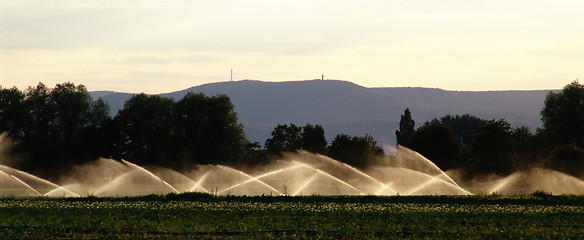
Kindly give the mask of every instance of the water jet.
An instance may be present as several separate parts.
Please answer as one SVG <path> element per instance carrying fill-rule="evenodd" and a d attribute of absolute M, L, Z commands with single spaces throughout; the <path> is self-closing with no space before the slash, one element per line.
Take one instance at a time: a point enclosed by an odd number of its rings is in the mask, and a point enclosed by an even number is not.
<path fill-rule="evenodd" d="M 409 149 L 399 146 L 396 153 L 378 164 L 363 169 L 359 169 L 328 157 L 303 151 L 285 154 L 283 158 L 250 172 L 245 172 L 225 165 L 198 165 L 194 170 L 184 173 L 161 167 L 141 166 L 125 160 L 100 159 L 85 165 L 73 167 L 71 172 L 62 177 L 59 183 L 54 183 L 25 172 L 6 166 L 0 165 L 0 196 L 25 196 L 74 197 L 91 195 L 100 196 L 130 196 L 190 192 L 200 192 L 221 195 L 286 195 L 290 196 L 307 195 L 464 195 L 473 194 L 460 186 L 471 186 L 467 183 L 461 185 L 423 156 Z M 584 194 L 584 180 L 556 171 L 536 168 L 492 180 L 482 185 L 487 187 L 472 191 L 493 194 L 522 194 L 539 191 L 555 194 Z"/>

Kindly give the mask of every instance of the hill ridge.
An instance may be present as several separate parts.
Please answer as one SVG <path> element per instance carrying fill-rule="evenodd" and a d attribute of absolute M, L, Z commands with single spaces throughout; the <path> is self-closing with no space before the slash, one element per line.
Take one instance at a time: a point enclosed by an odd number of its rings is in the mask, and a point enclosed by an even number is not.
<path fill-rule="evenodd" d="M 469 114 L 486 119 L 496 119 L 505 118 L 514 126 L 528 126 L 532 131 L 541 126 L 539 113 L 543 107 L 545 96 L 550 90 L 465 91 L 453 91 L 436 88 L 408 87 L 368 88 L 345 80 L 327 80 L 316 79 L 301 81 L 271 82 L 255 80 L 242 80 L 203 84 L 182 90 L 157 95 L 180 99 L 189 92 L 199 92 L 209 95 L 225 94 L 230 97 L 240 122 L 244 125 L 245 132 L 250 140 L 262 143 L 270 136 L 271 130 L 279 123 L 283 124 L 292 123 L 303 125 L 307 123 L 322 125 L 326 132 L 327 140 L 331 141 L 336 134 L 343 133 L 354 135 L 370 134 L 383 146 L 395 146 L 394 132 L 399 126 L 400 116 L 406 108 L 410 109 L 418 127 L 428 120 L 441 117 L 447 114 L 454 115 Z M 135 94 L 102 91 L 91 93 L 94 98 L 101 97 L 110 104 L 113 116 L 123 107 L 124 102 Z"/>

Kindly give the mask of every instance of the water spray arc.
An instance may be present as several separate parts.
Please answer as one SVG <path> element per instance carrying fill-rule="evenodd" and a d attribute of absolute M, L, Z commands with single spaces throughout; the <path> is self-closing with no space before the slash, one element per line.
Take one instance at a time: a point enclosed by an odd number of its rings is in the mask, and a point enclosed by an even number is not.
<path fill-rule="evenodd" d="M 249 173 L 231 167 L 220 165 L 201 165 L 191 172 L 182 173 L 162 168 L 146 168 L 125 160 L 117 161 L 109 159 L 101 159 L 97 163 L 79 167 L 69 178 L 58 184 L 7 166 L 0 165 L 0 196 L 35 196 L 58 197 L 75 197 L 91 195 L 100 196 L 137 196 L 141 195 L 190 192 L 200 192 L 221 195 L 283 195 L 287 196 L 312 195 L 465 195 L 472 194 L 464 188 L 430 161 L 412 150 L 398 147 L 399 156 L 397 161 L 364 169 L 359 169 L 324 156 L 301 151 L 297 153 L 285 155 L 282 159 L 261 168 L 266 170 Z M 533 169 L 528 171 L 516 173 L 492 182 L 489 187 L 478 192 L 503 194 L 540 190 L 556 194 L 568 193 L 573 194 L 584 194 L 584 181 L 559 172 L 543 169 Z M 96 174 L 90 177 L 88 173 Z"/>
<path fill-rule="evenodd" d="M 228 193 L 228 191 L 254 181 L 259 183 L 267 187 L 271 190 L 272 190 L 278 195 L 283 195 L 280 191 L 269 185 L 258 179 L 265 175 L 254 177 L 253 177 L 241 171 L 231 168 L 224 166 L 219 165 L 219 167 L 223 168 L 227 168 L 240 174 L 250 179 L 232 186 L 222 190 L 217 193 L 219 194 L 224 193 Z M 266 173 L 269 174 L 274 174 L 272 173 Z"/>
<path fill-rule="evenodd" d="M 151 172 L 147 170 L 142 167 L 127 161 L 122 159 L 121 161 L 127 165 L 128 165 L 135 168 L 140 170 L 141 171 L 142 171 L 155 179 L 159 180 L 161 183 L 167 186 L 175 192 L 173 193 L 179 193 L 179 191 L 162 179 Z"/>
<path fill-rule="evenodd" d="M 42 194 L 35 189 L 33 188 L 29 185 L 13 175 L 10 175 L 10 177 L 11 177 L 22 184 L 26 187 L 30 189 L 37 194 L 39 195 L 37 196 L 43 196 L 43 194 Z"/>

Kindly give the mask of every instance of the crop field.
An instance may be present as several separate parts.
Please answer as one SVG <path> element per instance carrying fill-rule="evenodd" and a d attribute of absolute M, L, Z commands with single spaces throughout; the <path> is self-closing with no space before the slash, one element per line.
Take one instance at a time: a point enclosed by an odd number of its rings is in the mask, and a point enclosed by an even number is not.
<path fill-rule="evenodd" d="M 525 239 L 584 239 L 584 196 L 553 196 L 542 194 L 523 196 L 405 196 L 383 197 L 364 196 L 328 197 L 316 196 L 294 197 L 238 197 L 232 196 L 218 197 L 202 194 L 169 194 L 171 195 L 117 198 L 0 198 L 0 238 L 43 239 L 92 239 L 96 238 L 123 239 L 193 239 L 303 238 L 336 239 L 342 238 L 425 239 L 440 238 L 455 239 L 466 238 Z"/>

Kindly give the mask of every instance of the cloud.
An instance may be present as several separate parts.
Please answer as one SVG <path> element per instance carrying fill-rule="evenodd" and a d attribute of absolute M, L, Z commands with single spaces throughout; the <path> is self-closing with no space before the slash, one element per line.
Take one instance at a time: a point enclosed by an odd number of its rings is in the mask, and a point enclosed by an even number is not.
<path fill-rule="evenodd" d="M 268 4 L 263 1 L 236 2 L 232 1 L 221 1 L 210 3 L 182 1 L 177 4 L 156 4 L 152 1 L 125 1 L 121 3 L 114 1 L 100 1 L 93 3 L 83 3 L 63 1 L 55 1 L 50 4 L 38 4 L 25 0 L 24 3 L 0 7 L 0 19 L 3 23 L 0 28 L 4 32 L 17 32 L 27 37 L 28 41 L 1 41 L 2 48 L 13 49 L 57 49 L 87 47 L 95 47 L 130 50 L 167 50 L 172 49 L 217 51 L 252 51 L 285 52 L 309 50 L 314 51 L 332 46 L 331 42 L 349 43 L 355 26 L 350 26 L 345 23 L 352 21 L 350 16 L 337 15 L 327 9 L 337 5 L 324 8 L 323 4 Z M 330 19 L 324 19 L 316 13 L 324 13 Z"/>
<path fill-rule="evenodd" d="M 220 57 L 216 55 L 191 55 L 189 56 L 188 56 L 172 58 L 169 60 L 180 62 L 184 62 L 201 63 L 205 62 L 206 63 L 212 62 L 219 61 L 224 59 L 224 57 Z"/>
<path fill-rule="evenodd" d="M 18 31 L 14 30 L 2 29 L 0 32 L 0 36 L 2 40 L 0 40 L 2 45 L 13 45 L 33 40 L 33 38 L 24 34 L 23 32 Z"/>
<path fill-rule="evenodd" d="M 172 72 L 152 71 L 136 71 L 131 73 L 132 76 L 135 77 L 153 79 L 158 79 L 162 80 L 167 79 L 194 79 L 197 77 L 196 76 L 188 74 Z"/>
<path fill-rule="evenodd" d="M 181 53 L 167 52 L 158 52 L 149 54 L 156 54 L 175 55 L 179 55 L 179 56 L 171 57 L 145 56 L 147 55 L 139 56 L 135 56 L 121 59 L 109 60 L 105 63 L 117 64 L 132 65 L 156 65 L 178 63 L 184 62 L 189 63 L 209 63 L 221 60 L 223 58 L 218 56 L 208 55 L 186 55 L 180 56 Z"/>
<path fill-rule="evenodd" d="M 120 60 L 113 60 L 109 61 L 110 63 L 119 64 L 137 65 L 138 64 L 167 64 L 171 62 L 169 59 L 163 58 L 153 57 L 144 56 L 140 57 L 132 57 Z"/>

